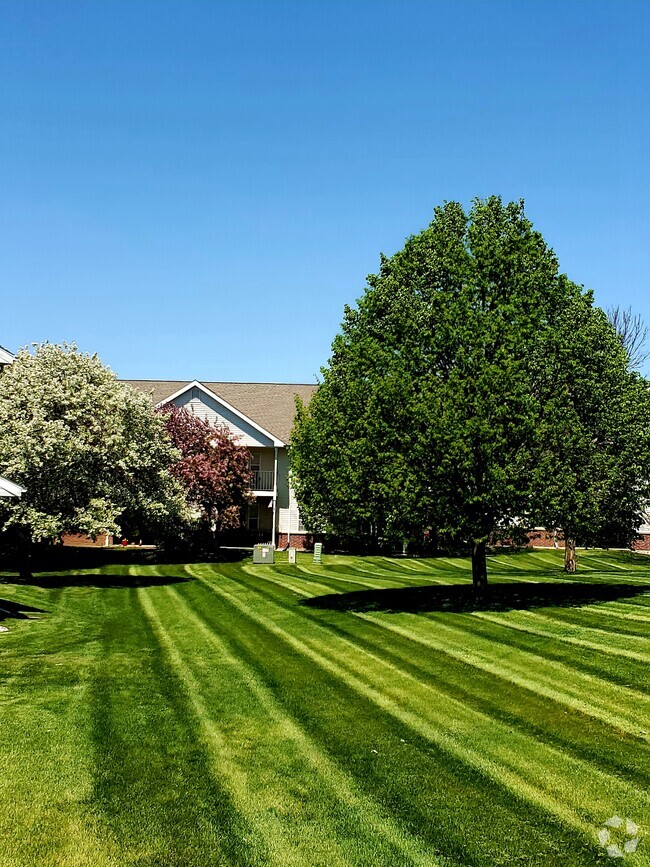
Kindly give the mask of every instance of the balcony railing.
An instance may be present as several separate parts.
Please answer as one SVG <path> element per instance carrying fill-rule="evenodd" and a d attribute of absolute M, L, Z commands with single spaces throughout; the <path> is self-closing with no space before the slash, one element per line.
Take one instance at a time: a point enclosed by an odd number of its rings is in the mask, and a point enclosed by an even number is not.
<path fill-rule="evenodd" d="M 274 488 L 274 474 L 273 470 L 262 471 L 258 470 L 252 472 L 251 487 L 252 490 L 273 492 Z"/>

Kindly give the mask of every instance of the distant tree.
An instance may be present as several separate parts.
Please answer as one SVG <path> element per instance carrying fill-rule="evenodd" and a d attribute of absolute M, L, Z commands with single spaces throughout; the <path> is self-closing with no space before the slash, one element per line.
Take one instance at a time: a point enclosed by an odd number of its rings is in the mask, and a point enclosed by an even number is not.
<path fill-rule="evenodd" d="M 170 438 L 180 455 L 170 471 L 183 487 L 188 502 L 216 538 L 223 530 L 239 528 L 242 506 L 255 501 L 250 489 L 251 474 L 250 463 L 250 452 L 244 447 L 238 445 L 225 426 L 213 425 L 181 408 L 168 404 L 159 410 Z"/>
<path fill-rule="evenodd" d="M 533 507 L 536 513 L 536 523 L 561 530 L 565 540 L 565 570 L 572 573 L 576 568 L 575 550 L 577 540 L 589 545 L 604 544 L 630 545 L 642 520 L 643 504 L 650 494 L 650 393 L 648 383 L 630 368 L 630 353 L 609 314 L 594 306 L 591 292 L 574 296 L 555 313 L 552 329 L 546 332 L 536 350 L 534 389 L 540 397 L 540 419 L 538 424 L 539 456 L 535 466 Z"/>
<path fill-rule="evenodd" d="M 639 369 L 643 365 L 650 355 L 650 351 L 647 347 L 648 329 L 640 315 L 634 314 L 631 307 L 623 308 L 617 306 L 607 309 L 608 320 L 615 330 L 628 356 L 630 368 Z"/>
<path fill-rule="evenodd" d="M 96 357 L 79 352 L 74 345 L 35 344 L 32 352 L 22 349 L 0 377 L 0 472 L 26 488 L 26 494 L 18 501 L 1 501 L 0 525 L 6 533 L 20 536 L 25 546 L 37 541 L 56 540 L 64 533 L 119 533 L 122 519 L 128 514 L 130 522 L 162 530 L 168 523 L 181 519 L 185 508 L 181 489 L 169 471 L 177 455 L 167 437 L 163 420 L 155 415 L 149 399 L 116 379 L 115 375 Z"/>

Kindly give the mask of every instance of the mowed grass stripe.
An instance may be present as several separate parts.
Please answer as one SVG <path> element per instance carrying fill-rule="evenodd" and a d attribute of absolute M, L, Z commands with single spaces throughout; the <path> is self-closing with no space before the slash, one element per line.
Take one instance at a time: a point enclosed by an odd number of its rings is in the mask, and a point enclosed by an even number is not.
<path fill-rule="evenodd" d="M 589 835 L 591 824 L 616 805 L 628 805 L 638 812 L 650 813 L 650 799 L 645 792 L 519 732 L 423 684 L 397 667 L 314 624 L 295 623 L 301 619 L 286 609 L 275 612 L 272 619 L 259 611 L 255 593 L 231 592 L 203 575 L 209 568 L 188 567 L 210 590 L 228 601 L 245 617 L 283 640 L 290 646 L 309 657 L 314 663 L 330 671 L 382 709 L 440 747 L 558 818 L 580 832 Z"/>
<path fill-rule="evenodd" d="M 264 580 L 284 590 L 290 589 L 294 593 L 304 598 L 308 598 L 318 594 L 329 594 L 341 592 L 341 584 L 347 589 L 359 586 L 369 589 L 404 589 L 415 585 L 409 581 L 393 581 L 388 583 L 381 579 L 376 582 L 354 580 L 347 577 L 332 576 L 329 572 L 316 572 L 308 570 L 301 566 L 296 567 L 284 566 L 275 567 L 246 564 L 241 567 L 242 571 L 250 575 L 253 579 Z M 419 582 L 416 586 L 423 586 Z M 304 575 L 310 576 L 305 579 Z"/>
<path fill-rule="evenodd" d="M 650 783 L 650 753 L 641 749 L 637 737 L 623 734 L 620 728 L 603 721 L 611 718 L 611 712 L 584 713 L 577 711 L 575 699 L 568 702 L 549 701 L 544 690 L 532 690 L 530 679 L 531 662 L 526 661 L 523 674 L 524 680 L 496 674 L 492 665 L 471 666 L 468 653 L 450 654 L 448 639 L 435 651 L 431 642 L 426 649 L 432 652 L 413 654 L 413 644 L 420 637 L 407 630 L 402 636 L 383 628 L 383 623 L 391 623 L 396 616 L 361 620 L 325 610 L 301 608 L 298 613 L 310 619 L 315 616 L 331 630 L 395 662 L 423 682 L 429 682 L 453 696 L 463 696 L 463 700 L 535 737 L 562 747 L 569 752 L 588 761 L 595 761 L 603 768 L 644 787 Z M 513 633 L 471 620 L 464 614 L 454 617 L 471 636 L 470 626 L 482 630 L 488 654 L 494 656 L 491 650 L 497 633 L 500 644 L 504 644 L 503 633 L 510 637 Z M 308 591 L 283 589 L 281 577 L 273 582 L 273 590 L 252 566 L 249 571 L 272 599 L 291 604 L 294 593 L 305 598 L 312 596 Z M 599 673 L 588 679 L 590 693 L 600 700 L 602 693 L 608 694 L 608 683 L 603 683 Z M 573 685 L 574 675 L 570 664 L 567 671 L 566 651 L 559 667 L 565 681 Z M 646 675 L 644 671 L 636 674 L 620 672 L 620 677 L 635 685 Z M 424 614 L 416 618 L 411 616 L 410 623 L 423 626 Z M 509 659 L 509 648 L 504 647 L 495 656 Z M 515 661 L 519 660 L 518 646 L 514 645 L 510 652 Z M 557 671 L 549 674 L 551 685 L 556 686 Z M 638 731 L 640 717 L 634 716 L 634 732 Z M 444 624 L 453 615 L 437 615 Z M 579 700 L 584 707 L 587 697 L 580 693 Z M 615 660 L 617 664 L 630 667 L 630 662 Z M 534 654 L 537 661 L 546 662 L 546 657 Z M 371 622 L 375 631 L 370 632 L 367 627 Z M 465 650 L 466 641 L 461 641 L 461 649 Z M 272 571 L 262 566 L 260 572 Z M 530 638 L 514 632 L 523 639 Z"/>
<path fill-rule="evenodd" d="M 650 564 L 649 560 L 643 561 L 643 555 L 619 552 L 623 555 L 619 560 L 615 554 L 608 555 L 594 551 L 583 552 L 578 555 L 578 568 L 579 572 L 591 570 L 598 572 L 620 572 L 631 573 L 638 572 L 640 578 L 648 578 L 648 568 Z"/>
<path fill-rule="evenodd" d="M 327 593 L 332 592 L 331 587 L 323 583 L 311 580 L 307 583 L 299 580 L 295 577 L 280 570 L 275 570 L 270 567 L 264 567 L 258 571 L 259 567 L 255 567 L 250 565 L 243 565 L 242 570 L 255 577 L 302 597 L 308 597 L 313 596 L 315 592 Z"/>
<path fill-rule="evenodd" d="M 614 577 L 617 583 L 628 579 L 634 582 L 639 578 L 643 581 L 650 580 L 650 561 L 643 556 L 629 552 L 614 552 L 606 553 L 594 550 L 577 552 L 578 569 L 570 580 L 563 570 L 563 551 L 548 549 L 535 549 L 522 551 L 509 555 L 498 555 L 494 557 L 494 574 L 507 562 L 517 562 L 522 570 L 530 570 L 540 574 L 577 582 Z"/>
<path fill-rule="evenodd" d="M 578 622 L 562 617 L 562 610 L 527 611 L 517 612 L 525 619 L 543 621 L 548 627 L 558 631 L 558 633 L 572 637 L 585 638 L 595 642 L 602 641 L 605 646 L 620 649 L 627 649 L 638 652 L 641 660 L 646 661 L 650 660 L 650 633 L 639 635 L 617 632 L 610 629 L 605 629 L 580 620 L 580 612 L 575 613 L 575 618 Z"/>
<path fill-rule="evenodd" d="M 284 769 L 296 777 L 296 755 L 300 754 L 305 762 L 300 789 L 301 800 L 305 798 L 307 788 L 311 786 L 322 799 L 323 786 L 339 803 L 336 818 L 339 824 L 345 824 L 355 851 L 341 850 L 342 864 L 349 864 L 351 855 L 356 855 L 363 862 L 365 847 L 372 842 L 372 850 L 394 862 L 396 850 L 404 861 L 423 867 L 434 867 L 443 863 L 422 842 L 404 831 L 386 814 L 380 811 L 376 803 L 357 788 L 352 778 L 341 770 L 313 740 L 287 711 L 261 679 L 253 667 L 234 654 L 227 642 L 219 636 L 177 591 L 168 587 L 167 592 L 174 600 L 174 611 L 180 615 L 185 625 L 189 624 L 216 653 L 220 659 L 226 661 L 239 681 L 266 716 L 259 720 L 256 749 L 260 749 L 270 742 L 285 741 L 284 750 L 286 754 L 286 741 L 291 741 L 291 750 L 284 761 L 291 767 Z M 322 849 L 329 848 L 326 842 L 339 836 L 342 829 L 323 823 L 323 815 L 318 815 L 304 830 L 305 839 L 302 854 L 305 860 L 313 863 L 318 847 L 315 842 L 320 837 Z M 278 793 L 270 790 L 267 782 L 264 795 L 270 804 L 277 803 Z M 283 768 L 274 761 L 272 774 L 281 785 Z M 377 838 L 383 838 L 388 845 L 382 853 L 378 849 Z M 376 839 L 362 840 L 361 836 L 367 836 Z M 328 860 L 333 854 L 328 852 Z"/>
<path fill-rule="evenodd" d="M 397 615 L 388 620 L 378 615 L 355 613 L 356 617 L 366 620 L 408 639 L 419 645 L 437 650 L 549 699 L 601 720 L 613 727 L 638 737 L 643 737 L 640 722 L 641 717 L 648 718 L 650 711 L 650 698 L 627 688 L 613 685 L 605 692 L 599 679 L 527 651 L 520 650 L 515 652 L 509 647 L 505 648 L 494 642 L 478 640 L 466 631 L 444 624 L 437 620 L 427 629 L 424 619 L 411 615 Z"/>
<path fill-rule="evenodd" d="M 338 557 L 329 559 L 325 558 L 322 566 L 309 566 L 310 571 L 330 576 L 352 576 L 368 580 L 372 586 L 380 586 L 381 580 L 398 581 L 409 580 L 409 576 L 404 572 L 397 571 L 396 560 L 383 557 L 371 558 L 355 558 Z M 419 561 L 403 561 L 411 564 L 410 569 L 413 576 L 412 580 L 426 579 L 436 584 L 442 581 L 446 583 L 464 582 L 472 573 L 467 573 L 464 564 L 461 568 L 450 569 L 449 582 L 443 565 L 438 565 L 437 559 L 435 569 L 430 559 Z M 305 564 L 299 564 L 303 569 Z"/>
<path fill-rule="evenodd" d="M 549 814 L 445 751 L 389 714 L 335 674 L 316 664 L 276 635 L 241 617 L 240 612 L 202 583 L 186 584 L 181 591 L 210 627 L 224 635 L 239 657 L 245 658 L 317 743 L 322 743 L 340 766 L 355 777 L 360 787 L 414 833 L 422 836 L 461 867 L 507 865 L 521 860 L 570 866 L 593 864 L 593 844 Z M 236 569 L 219 570 L 218 582 L 229 586 L 238 573 Z M 372 629 L 360 621 L 351 621 L 356 628 Z M 271 605 L 264 608 L 273 618 L 277 610 Z M 369 851 L 364 864 L 374 862 Z"/>
<path fill-rule="evenodd" d="M 606 635 L 632 636 L 645 642 L 645 648 L 650 647 L 650 617 L 634 617 L 619 611 L 609 610 L 596 610 L 590 606 L 578 608 L 553 608 L 552 613 L 552 619 L 559 623 L 565 623 L 575 627 L 593 629 Z M 548 609 L 545 613 L 549 615 Z"/>
<path fill-rule="evenodd" d="M 560 664 L 566 669 L 585 673 L 602 683 L 603 691 L 609 691 L 610 685 L 618 685 L 645 695 L 650 694 L 650 685 L 647 678 L 647 665 L 640 661 L 620 656 L 600 654 L 591 649 L 550 639 L 533 631 L 514 630 L 506 625 L 475 616 L 474 612 L 459 614 L 447 612 L 431 612 L 422 618 L 441 622 L 446 625 L 456 627 L 467 633 L 483 640 L 490 646 L 495 643 L 503 648 L 502 653 L 506 653 L 509 647 L 513 655 L 520 651 L 529 652 L 543 659 Z"/>
<path fill-rule="evenodd" d="M 241 569 L 254 577 L 262 577 L 266 580 L 286 588 L 290 588 L 300 595 L 305 596 L 315 596 L 315 590 L 323 594 L 340 593 L 342 587 L 353 590 L 357 587 L 376 590 L 385 589 L 404 589 L 415 586 L 422 586 L 420 581 L 415 585 L 415 580 L 399 579 L 388 581 L 382 578 L 375 581 L 354 579 L 346 575 L 330 575 L 330 570 L 317 572 L 306 567 L 298 565 L 294 567 L 281 565 L 273 567 L 268 566 L 254 566 L 250 564 L 244 564 Z M 445 582 L 431 582 L 432 584 Z"/>
<path fill-rule="evenodd" d="M 93 675 L 101 650 L 96 634 L 77 618 L 70 589 L 56 590 L 54 606 L 49 594 L 29 592 L 35 588 L 13 588 L 3 585 L 2 591 L 13 598 L 49 610 L 36 621 L 12 621 L 11 632 L 2 635 L 3 667 L 2 691 L 2 724 L 0 728 L 0 798 L 3 830 L 0 863 L 3 867 L 23 867 L 27 864 L 63 867 L 115 867 L 117 851 L 102 825 L 88 808 L 94 773 L 89 698 Z"/>
<path fill-rule="evenodd" d="M 615 617 L 619 617 L 635 623 L 650 623 L 650 597 L 646 597 L 648 602 L 643 603 L 643 597 L 637 597 L 636 601 L 632 602 L 595 602 L 589 606 L 590 611 L 599 616 L 603 614 Z M 644 610 L 649 613 L 643 615 Z"/>
<path fill-rule="evenodd" d="M 523 575 L 535 572 L 536 578 L 531 579 L 535 581 L 539 575 L 539 581 L 546 580 L 550 580 L 549 575 L 545 575 L 539 571 L 539 567 L 531 568 L 532 564 L 526 564 L 521 556 L 513 555 L 501 555 L 497 556 L 488 556 L 487 559 L 488 568 L 490 577 L 495 577 L 502 578 L 514 571 Z M 468 561 L 467 576 L 471 580 L 471 565 Z M 555 564 L 548 563 L 548 568 L 551 569 Z"/>
<path fill-rule="evenodd" d="M 471 613 L 474 617 L 522 632 L 529 632 L 536 635 L 589 649 L 607 655 L 618 656 L 644 663 L 650 663 L 650 654 L 640 650 L 633 650 L 614 645 L 611 641 L 595 641 L 590 638 L 581 638 L 576 632 L 562 626 L 556 627 L 550 618 L 546 618 L 535 612 L 524 611 L 492 612 L 479 611 Z"/>
<path fill-rule="evenodd" d="M 262 688 L 250 669 L 237 659 L 178 594 L 168 590 L 174 604 L 165 606 L 157 599 L 157 611 L 166 614 L 163 640 L 173 641 L 175 661 L 190 686 L 213 739 L 216 733 L 215 772 L 228 778 L 235 799 L 254 831 L 266 844 L 265 863 L 284 864 L 366 864 L 367 851 L 373 851 L 382 863 L 432 865 L 445 864 L 414 837 L 410 838 L 387 816 L 381 817 L 369 798 L 356 795 L 342 773 L 318 751 L 310 746 L 307 738 Z M 328 783 L 332 793 L 329 807 L 323 789 Z M 224 678 L 228 681 L 227 695 L 221 696 Z M 298 763 L 297 750 L 302 747 L 304 763 Z M 196 647 L 196 631 L 201 633 L 202 643 Z M 316 813 L 304 804 L 319 804 Z M 177 625 L 172 634 L 169 623 Z M 222 768 L 225 752 L 227 767 Z"/>
<path fill-rule="evenodd" d="M 382 624 L 394 622 L 396 615 L 373 619 L 375 629 L 384 633 L 384 638 L 368 633 L 367 628 L 354 629 L 359 620 L 333 612 L 303 608 L 296 612 L 311 619 L 315 615 L 321 620 L 326 620 L 328 628 L 393 661 L 423 682 L 429 682 L 453 696 L 463 695 L 463 700 L 535 737 L 562 747 L 569 752 L 588 761 L 596 761 L 603 769 L 610 770 L 645 788 L 650 780 L 650 754 L 638 747 L 643 717 L 635 709 L 638 698 L 645 700 L 646 696 L 634 690 L 624 690 L 613 703 L 609 685 L 602 682 L 600 674 L 586 677 L 588 694 L 574 688 L 574 681 L 581 676 L 563 657 L 547 675 L 547 688 L 534 689 L 532 671 L 539 665 L 545 666 L 547 658 L 537 654 L 521 663 L 518 646 L 506 646 L 494 651 L 495 632 L 528 637 L 490 626 L 468 619 L 467 615 L 440 614 L 435 616 L 444 624 L 451 619 L 460 625 L 460 653 L 450 652 L 448 635 L 444 642 L 436 644 L 435 656 L 418 654 L 414 657 L 412 643 L 422 636 L 407 631 L 397 641 L 397 633 L 384 630 Z M 258 571 L 251 567 L 249 573 L 275 600 L 292 605 L 292 593 L 281 587 L 282 580 L 279 576 L 272 591 L 259 573 L 273 571 L 268 567 L 261 567 Z M 478 637 L 488 661 L 482 660 L 474 666 L 463 630 L 473 633 L 469 626 L 477 627 L 486 634 Z M 496 656 L 497 663 L 504 659 L 509 665 L 511 656 L 521 669 L 519 678 L 489 663 Z M 624 695 L 632 707 L 622 729 L 634 731 L 623 738 L 618 703 Z M 427 629 L 425 615 L 407 615 L 407 625 Z M 645 673 L 619 672 L 621 677 L 636 685 Z M 562 697 L 557 687 L 558 672 L 562 681 L 576 696 Z M 309 591 L 298 591 L 303 598 L 310 597 Z M 567 717 L 568 709 L 580 718 Z M 432 651 L 435 644 L 430 641 L 427 650 Z M 606 707 L 594 708 L 594 702 Z M 503 645 L 503 634 L 497 636 Z"/>
<path fill-rule="evenodd" d="M 572 649 L 568 649 L 563 653 L 560 646 L 555 646 L 550 651 L 546 645 L 543 649 L 543 655 L 551 654 L 555 659 L 575 668 L 584 670 L 600 678 L 624 685 L 635 683 L 644 683 L 645 678 L 631 666 L 624 668 L 611 660 L 604 665 L 598 663 L 592 652 L 595 648 L 594 642 L 583 645 L 585 653 L 577 653 Z M 280 587 L 289 588 L 296 594 L 305 598 L 311 597 L 319 593 L 328 594 L 341 592 L 336 584 L 340 579 L 329 580 L 325 575 L 321 575 L 321 581 L 303 581 L 291 571 L 291 567 L 263 567 L 247 565 L 243 569 L 256 578 L 262 577 Z M 602 630 L 605 637 L 614 634 L 614 640 L 622 652 L 617 655 L 644 667 L 647 661 L 644 656 L 635 656 L 633 652 L 620 646 L 625 643 L 625 637 L 608 630 Z M 521 640 L 517 641 L 507 638 L 504 642 L 516 647 L 526 643 Z M 528 634 L 534 637 L 550 637 L 538 631 L 529 630 Z M 640 636 L 639 648 L 645 647 L 643 636 Z M 443 615 L 447 619 L 453 616 L 449 611 Z M 466 622 L 464 628 L 472 628 Z M 494 638 L 492 633 L 490 640 Z"/>
<path fill-rule="evenodd" d="M 331 569 L 324 573 L 321 570 L 320 574 L 303 566 L 298 566 L 297 569 L 304 575 L 317 579 L 319 586 L 330 592 L 337 590 L 342 584 L 346 587 L 361 587 L 369 589 L 375 589 L 402 588 L 410 586 L 415 579 L 414 575 L 410 582 L 407 577 L 402 578 L 388 579 L 384 577 L 373 580 L 368 579 L 362 580 L 357 577 L 351 577 L 347 571 L 336 574 L 332 574 Z"/>
<path fill-rule="evenodd" d="M 532 692 L 536 692 L 552 700 L 600 720 L 615 728 L 637 737 L 649 737 L 642 722 L 650 717 L 650 700 L 646 694 L 612 683 L 605 690 L 601 677 L 580 671 L 564 662 L 558 662 L 531 651 L 500 644 L 498 635 L 492 634 L 484 637 L 472 635 L 466 628 L 449 625 L 450 615 L 434 615 L 390 614 L 390 621 L 386 616 L 365 614 L 356 612 L 354 616 L 427 647 L 457 659 Z M 304 598 L 311 598 L 312 592 L 283 577 L 272 578 L 270 567 L 264 567 L 264 574 L 257 573 L 254 567 L 243 567 L 253 577 L 288 589 Z"/>
<path fill-rule="evenodd" d="M 156 636 L 180 682 L 197 721 L 204 742 L 210 757 L 212 776 L 227 786 L 237 808 L 247 825 L 246 843 L 253 851 L 253 862 L 275 863 L 271 854 L 285 851 L 283 840 L 284 832 L 279 818 L 269 811 L 262 822 L 261 814 L 264 809 L 251 797 L 252 793 L 247 783 L 246 774 L 236 761 L 230 743 L 213 717 L 211 708 L 207 705 L 202 693 L 201 685 L 180 653 L 176 643 L 165 626 L 158 612 L 158 606 L 152 600 L 148 590 L 139 590 L 142 609 L 149 620 Z M 290 857 L 286 864 L 300 864 Z"/>
<path fill-rule="evenodd" d="M 248 845 L 249 832 L 225 789 L 209 775 L 209 758 L 201 743 L 199 726 L 182 692 L 176 673 L 170 668 L 140 603 L 139 590 L 132 586 L 118 590 L 104 589 L 100 594 L 113 602 L 102 622 L 103 652 L 90 699 L 94 722 L 95 783 L 89 803 L 95 815 L 102 816 L 120 850 L 124 862 L 181 867 L 188 865 L 251 865 L 259 863 L 253 848 Z M 148 590 L 156 599 L 164 594 L 164 587 L 153 586 Z M 151 583 L 151 568 L 144 571 L 143 584 Z M 141 570 L 130 569 L 134 576 Z"/>

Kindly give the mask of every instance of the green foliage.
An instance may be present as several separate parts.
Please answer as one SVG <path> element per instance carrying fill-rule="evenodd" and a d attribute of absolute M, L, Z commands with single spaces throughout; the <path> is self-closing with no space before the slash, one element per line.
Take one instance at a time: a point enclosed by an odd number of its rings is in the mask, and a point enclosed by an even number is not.
<path fill-rule="evenodd" d="M 181 489 L 168 470 L 178 455 L 166 436 L 163 419 L 155 415 L 149 399 L 121 382 L 94 356 L 83 354 L 74 346 L 46 344 L 35 346 L 33 353 L 23 349 L 0 377 L 0 473 L 24 486 L 27 492 L 20 501 L 1 504 L 0 524 L 28 535 L 33 541 L 54 540 L 67 531 L 95 535 L 100 532 L 119 532 L 122 520 L 130 526 L 160 528 L 183 515 L 185 507 Z"/>
<path fill-rule="evenodd" d="M 436 209 L 433 223 L 392 258 L 382 258 L 380 273 L 368 278 L 369 287 L 355 310 L 346 309 L 342 332 L 335 340 L 329 368 L 323 370 L 323 382 L 308 411 L 300 411 L 292 443 L 298 495 L 308 520 L 318 515 L 334 532 L 375 521 L 378 535 L 396 538 L 412 536 L 431 526 L 447 540 L 485 540 L 498 526 L 509 527 L 527 510 L 529 487 L 526 479 L 533 459 L 528 445 L 536 418 L 525 362 L 530 341 L 543 323 L 545 307 L 556 299 L 558 278 L 556 259 L 525 218 L 520 203 L 504 206 L 497 198 L 475 203 L 468 216 L 455 202 Z"/>
<path fill-rule="evenodd" d="M 541 415 L 537 430 L 541 444 L 535 468 L 535 507 L 538 524 L 561 529 L 566 537 L 587 544 L 603 543 L 629 545 L 641 520 L 641 507 L 650 494 L 650 395 L 647 382 L 631 369 L 629 355 L 605 313 L 594 305 L 591 292 L 571 298 L 556 314 L 552 328 L 539 343 L 535 364 L 535 386 L 540 396 Z"/>
<path fill-rule="evenodd" d="M 292 464 L 301 512 L 309 528 L 374 541 L 420 540 L 427 529 L 449 545 L 470 545 L 477 553 L 476 570 L 483 568 L 485 543 L 497 537 L 520 538 L 528 527 L 542 520 L 552 526 L 586 528 L 593 517 L 596 491 L 598 518 L 592 527 L 630 539 L 637 524 L 644 478 L 650 477 L 647 391 L 642 380 L 627 371 L 627 356 L 605 315 L 593 308 L 591 296 L 559 273 L 556 256 L 525 216 L 522 202 L 504 205 L 498 197 L 475 201 L 468 214 L 455 202 L 435 209 L 433 223 L 390 258 L 382 258 L 379 274 L 371 276 L 356 309 L 347 308 L 319 389 L 308 408 L 300 407 L 292 440 Z M 578 453 L 588 455 L 591 461 L 577 462 Z M 569 399 L 573 415 L 563 412 Z"/>

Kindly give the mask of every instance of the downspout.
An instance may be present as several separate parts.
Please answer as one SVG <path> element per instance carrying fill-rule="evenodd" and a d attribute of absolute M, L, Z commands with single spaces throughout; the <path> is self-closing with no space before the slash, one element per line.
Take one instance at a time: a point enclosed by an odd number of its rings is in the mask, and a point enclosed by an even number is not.
<path fill-rule="evenodd" d="M 287 522 L 287 546 L 286 544 L 287 552 L 290 547 L 290 532 L 291 512 L 292 496 L 291 482 L 290 475 L 288 475 L 287 483 L 288 487 L 288 499 Z"/>
<path fill-rule="evenodd" d="M 276 515 L 277 507 L 278 485 L 278 447 L 275 445 L 274 452 L 274 487 L 272 509 L 272 539 L 271 543 L 275 549 L 276 535 Z"/>

